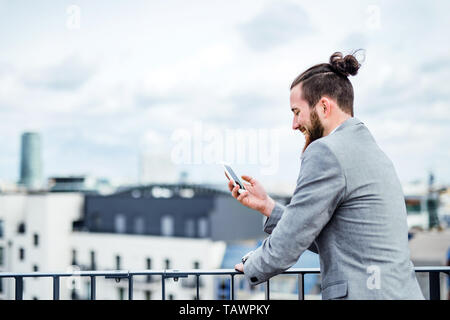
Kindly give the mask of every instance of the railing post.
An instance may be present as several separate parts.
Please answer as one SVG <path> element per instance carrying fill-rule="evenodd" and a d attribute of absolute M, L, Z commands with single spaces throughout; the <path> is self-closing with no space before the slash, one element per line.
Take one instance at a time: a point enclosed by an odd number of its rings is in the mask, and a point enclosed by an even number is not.
<path fill-rule="evenodd" d="M 128 278 L 128 283 L 129 281 L 128 288 L 128 296 L 129 300 L 133 300 L 133 275 L 129 275 Z"/>
<path fill-rule="evenodd" d="M 91 293 L 90 296 L 90 300 L 96 300 L 96 277 L 94 276 L 90 276 L 90 289 Z"/>
<path fill-rule="evenodd" d="M 60 298 L 60 278 L 57 276 L 53 276 L 53 300 L 59 300 Z"/>
<path fill-rule="evenodd" d="M 298 276 L 298 299 L 300 300 L 304 300 L 304 275 L 303 273 L 299 273 Z"/>
<path fill-rule="evenodd" d="M 234 278 L 234 274 L 231 274 L 231 284 L 230 289 L 231 293 L 230 297 L 231 295 L 231 300 L 235 300 L 235 293 Z"/>
<path fill-rule="evenodd" d="M 165 300 L 165 273 L 161 275 L 162 279 L 161 277 L 162 284 L 161 282 L 162 288 L 162 300 Z"/>
<path fill-rule="evenodd" d="M 429 286 L 430 300 L 440 300 L 440 283 L 439 272 L 431 272 L 430 270 L 429 275 Z"/>
<path fill-rule="evenodd" d="M 23 277 L 15 277 L 15 299 L 18 300 L 23 300 Z"/>
<path fill-rule="evenodd" d="M 266 289 L 265 296 L 266 300 L 270 300 L 270 280 L 267 280 L 266 283 Z"/>
<path fill-rule="evenodd" d="M 196 299 L 199 300 L 200 300 L 199 292 L 200 282 L 200 275 L 197 274 L 196 277 Z"/>

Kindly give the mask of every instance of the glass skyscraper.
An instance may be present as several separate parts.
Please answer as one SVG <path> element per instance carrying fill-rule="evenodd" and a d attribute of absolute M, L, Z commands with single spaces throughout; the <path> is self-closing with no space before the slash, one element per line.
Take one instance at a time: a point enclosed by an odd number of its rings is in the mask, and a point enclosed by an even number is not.
<path fill-rule="evenodd" d="M 21 137 L 21 154 L 20 175 L 20 179 L 19 183 L 29 189 L 36 189 L 42 187 L 42 169 L 41 146 L 41 138 L 39 134 L 34 132 L 24 132 Z"/>

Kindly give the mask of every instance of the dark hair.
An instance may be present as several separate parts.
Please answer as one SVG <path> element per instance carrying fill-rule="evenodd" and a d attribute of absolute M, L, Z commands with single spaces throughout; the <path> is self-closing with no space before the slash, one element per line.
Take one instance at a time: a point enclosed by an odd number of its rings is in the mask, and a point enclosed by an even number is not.
<path fill-rule="evenodd" d="M 335 99 L 340 108 L 345 112 L 353 116 L 353 102 L 354 96 L 352 84 L 347 77 L 356 75 L 361 65 L 355 57 L 356 51 L 351 54 L 345 56 L 340 52 L 336 52 L 332 54 L 328 63 L 318 64 L 308 69 L 298 76 L 293 82 L 290 89 L 301 83 L 302 85 L 302 96 L 308 103 L 311 108 L 315 106 L 324 95 L 330 96 L 328 97 Z"/>

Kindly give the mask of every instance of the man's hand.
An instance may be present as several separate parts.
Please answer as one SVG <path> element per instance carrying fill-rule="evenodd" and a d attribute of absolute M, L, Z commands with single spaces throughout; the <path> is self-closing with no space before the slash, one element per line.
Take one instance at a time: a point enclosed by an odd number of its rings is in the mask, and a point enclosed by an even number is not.
<path fill-rule="evenodd" d="M 234 188 L 231 179 L 228 184 L 229 189 L 232 193 L 232 196 L 245 206 L 258 211 L 264 215 L 264 216 L 269 217 L 275 205 L 274 200 L 268 196 L 266 192 L 259 182 L 255 179 L 249 176 L 243 175 L 242 179 L 249 183 L 243 184 L 246 190 L 240 194 L 238 193 L 239 187 L 237 184 Z"/>
<path fill-rule="evenodd" d="M 235 270 L 237 271 L 244 272 L 244 267 L 243 263 L 240 263 L 235 265 Z"/>

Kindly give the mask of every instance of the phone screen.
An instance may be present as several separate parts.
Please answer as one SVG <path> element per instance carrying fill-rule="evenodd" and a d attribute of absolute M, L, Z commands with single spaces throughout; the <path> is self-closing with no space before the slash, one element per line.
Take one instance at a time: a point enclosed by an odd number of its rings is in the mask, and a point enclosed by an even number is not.
<path fill-rule="evenodd" d="M 228 172 L 231 176 L 231 177 L 235 182 L 237 184 L 240 186 L 240 189 L 244 189 L 245 190 L 243 183 L 241 182 L 234 172 L 230 166 L 226 165 L 224 165 L 226 168 Z"/>

